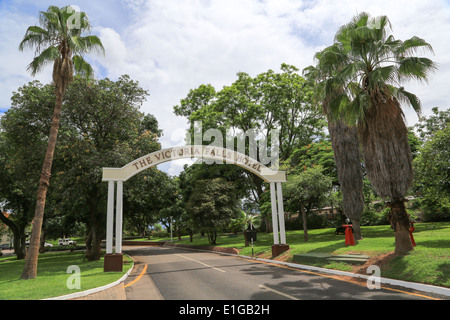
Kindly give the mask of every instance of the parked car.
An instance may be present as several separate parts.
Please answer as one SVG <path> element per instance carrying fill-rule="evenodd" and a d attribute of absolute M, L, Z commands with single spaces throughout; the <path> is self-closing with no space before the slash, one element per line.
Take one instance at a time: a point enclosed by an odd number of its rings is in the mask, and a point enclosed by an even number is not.
<path fill-rule="evenodd" d="M 59 238 L 58 243 L 60 246 L 69 245 L 76 245 L 77 242 L 69 238 L 64 238 L 66 239 L 60 239 Z"/>

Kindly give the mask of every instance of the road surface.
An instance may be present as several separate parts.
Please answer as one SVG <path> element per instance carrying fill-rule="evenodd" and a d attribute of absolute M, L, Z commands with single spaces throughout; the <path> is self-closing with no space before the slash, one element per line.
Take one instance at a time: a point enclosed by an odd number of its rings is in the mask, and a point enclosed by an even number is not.
<path fill-rule="evenodd" d="M 340 278 L 332 275 L 291 268 L 240 257 L 168 247 L 127 247 L 125 251 L 135 260 L 135 269 L 125 282 L 124 287 L 127 300 L 353 300 L 357 299 L 366 300 L 406 300 L 417 299 L 426 300 L 433 298 L 430 294 L 413 292 L 408 292 L 401 288 L 388 288 L 382 284 L 381 289 L 369 289 L 364 281 L 357 281 L 350 278 Z"/>

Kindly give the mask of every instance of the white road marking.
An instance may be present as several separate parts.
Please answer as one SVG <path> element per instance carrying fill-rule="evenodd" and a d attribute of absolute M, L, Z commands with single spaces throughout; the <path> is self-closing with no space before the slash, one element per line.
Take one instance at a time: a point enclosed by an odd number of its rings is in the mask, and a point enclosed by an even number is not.
<path fill-rule="evenodd" d="M 299 300 L 299 299 L 292 296 L 276 290 L 265 286 L 263 285 L 259 285 L 260 288 L 269 290 L 278 294 L 286 297 L 293 300 Z"/>
<path fill-rule="evenodd" d="M 193 261 L 208 267 L 221 272 L 227 272 L 223 270 L 209 265 L 200 261 L 185 256 L 180 254 L 174 254 L 177 256 Z"/>

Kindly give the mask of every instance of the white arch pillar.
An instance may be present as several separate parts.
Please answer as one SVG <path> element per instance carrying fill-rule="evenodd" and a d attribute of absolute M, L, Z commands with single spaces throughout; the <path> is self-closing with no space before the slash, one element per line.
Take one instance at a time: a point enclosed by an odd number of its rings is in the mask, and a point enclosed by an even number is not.
<path fill-rule="evenodd" d="M 121 254 L 122 252 L 122 235 L 123 213 L 123 182 L 121 181 L 117 181 L 117 185 L 116 214 L 116 240 L 115 253 L 117 254 Z"/>
<path fill-rule="evenodd" d="M 277 193 L 278 213 L 279 220 L 280 236 L 280 241 L 282 245 L 286 245 L 286 235 L 285 228 L 284 209 L 282 191 L 282 187 L 281 182 L 276 182 L 277 188 Z"/>
<path fill-rule="evenodd" d="M 272 217 L 273 230 L 274 244 L 272 247 L 272 256 L 274 257 L 279 255 L 289 249 L 289 247 L 286 243 L 285 221 L 284 216 L 284 209 L 282 191 L 282 187 L 281 182 L 270 182 L 271 199 Z"/>
<path fill-rule="evenodd" d="M 106 230 L 106 254 L 104 258 L 104 271 L 123 271 L 122 239 L 123 209 L 123 181 L 117 180 L 110 180 L 108 183 L 107 217 Z M 115 253 L 113 253 L 114 220 L 114 208 L 115 210 L 115 234 L 116 238 L 115 245 Z M 115 192 L 115 185 L 117 181 L 116 200 L 114 196 Z M 116 205 L 114 206 L 115 201 Z"/>
<path fill-rule="evenodd" d="M 276 186 L 274 182 L 270 182 L 271 199 L 272 217 L 273 235 L 274 241 L 274 245 L 279 245 L 279 238 L 278 217 L 277 205 L 276 196 Z"/>
<path fill-rule="evenodd" d="M 115 182 L 113 181 L 108 181 L 108 192 L 107 213 L 107 219 L 106 240 L 106 254 L 112 254 L 113 252 L 113 236 L 114 214 L 114 196 Z"/>
<path fill-rule="evenodd" d="M 286 237 L 285 226 L 284 211 L 281 182 L 271 182 L 270 185 L 271 196 L 272 218 L 274 245 L 286 245 Z"/>

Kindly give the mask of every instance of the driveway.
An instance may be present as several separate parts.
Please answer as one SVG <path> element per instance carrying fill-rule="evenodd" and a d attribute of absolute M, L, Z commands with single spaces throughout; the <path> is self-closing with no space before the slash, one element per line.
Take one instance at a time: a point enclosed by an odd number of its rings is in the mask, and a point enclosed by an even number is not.
<path fill-rule="evenodd" d="M 407 291 L 406 289 L 383 286 L 379 289 L 368 289 L 365 280 L 360 280 L 272 264 L 241 257 L 169 247 L 127 247 L 123 250 L 135 260 L 135 269 L 125 282 L 123 288 L 127 300 L 268 300 L 422 300 L 440 298 L 426 293 Z"/>

